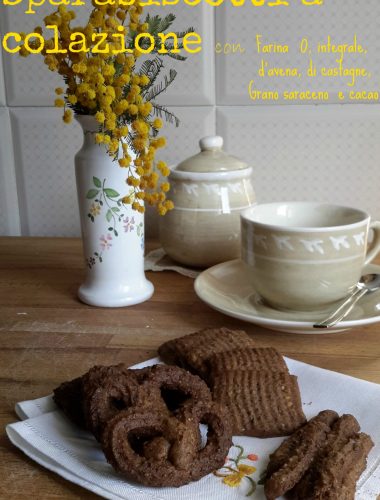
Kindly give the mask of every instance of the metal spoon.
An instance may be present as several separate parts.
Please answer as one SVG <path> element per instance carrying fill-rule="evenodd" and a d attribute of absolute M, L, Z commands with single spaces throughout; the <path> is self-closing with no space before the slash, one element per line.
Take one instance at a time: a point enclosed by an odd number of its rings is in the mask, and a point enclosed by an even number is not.
<path fill-rule="evenodd" d="M 361 277 L 354 290 L 348 298 L 331 314 L 324 320 L 313 325 L 314 328 L 328 328 L 334 326 L 347 316 L 352 310 L 357 302 L 366 294 L 380 289 L 380 274 L 366 274 Z"/>

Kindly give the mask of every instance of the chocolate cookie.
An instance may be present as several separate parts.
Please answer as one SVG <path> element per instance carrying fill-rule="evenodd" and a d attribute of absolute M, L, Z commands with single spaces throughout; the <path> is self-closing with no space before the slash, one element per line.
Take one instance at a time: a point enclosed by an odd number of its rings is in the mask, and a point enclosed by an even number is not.
<path fill-rule="evenodd" d="M 148 486 L 180 486 L 200 478 L 222 466 L 232 443 L 230 430 L 227 415 L 220 406 L 210 401 L 202 402 L 193 403 L 188 402 L 177 412 L 175 417 L 155 411 L 129 410 L 121 412 L 108 422 L 102 436 L 102 447 L 107 459 L 113 466 L 117 470 L 130 479 Z M 208 424 L 207 441 L 204 447 L 200 446 L 201 442 L 199 427 L 200 423 Z"/>
<path fill-rule="evenodd" d="M 275 349 L 271 347 L 245 347 L 247 348 L 242 348 L 225 351 L 212 354 L 207 360 L 207 367 L 211 372 L 216 373 L 233 370 L 253 370 L 260 371 L 264 370 L 275 371 L 288 372 L 288 369 L 284 360 L 280 353 Z"/>
<path fill-rule="evenodd" d="M 275 472 L 282 468 L 291 458 L 297 451 L 303 440 L 304 435 L 314 431 L 310 431 L 310 427 L 313 422 L 321 425 L 325 424 L 329 430 L 339 416 L 335 411 L 329 410 L 324 410 L 317 415 L 281 443 L 281 445 L 270 455 L 270 459 L 267 468 L 266 473 L 267 479 Z"/>
<path fill-rule="evenodd" d="M 83 404 L 82 377 L 79 377 L 70 381 L 64 382 L 53 391 L 53 400 L 57 405 L 65 414 L 70 420 L 80 427 L 85 428 L 86 426 Z"/>
<path fill-rule="evenodd" d="M 201 330 L 186 336 L 171 340 L 161 345 L 158 350 L 160 356 L 166 363 L 180 366 L 204 378 L 207 378 L 207 371 L 206 360 L 214 353 L 225 351 L 230 351 L 236 348 L 250 347 L 254 346 L 254 342 L 244 331 L 238 330 L 231 330 L 224 327 L 219 329 L 207 329 Z"/>
<path fill-rule="evenodd" d="M 205 382 L 199 377 L 190 373 L 183 369 L 175 366 L 159 365 L 154 365 L 141 386 L 141 402 L 138 404 L 149 404 L 151 401 L 157 410 L 162 404 L 168 411 L 173 412 L 186 402 L 189 404 L 193 404 L 199 401 L 206 401 L 211 400 L 211 393 Z"/>
<path fill-rule="evenodd" d="M 279 448 L 271 455 L 266 474 L 264 489 L 267 499 L 272 500 L 286 494 L 287 498 L 294 500 L 354 500 L 355 495 L 356 483 L 366 466 L 366 458 L 373 445 L 371 438 L 363 433 L 359 433 L 360 427 L 356 419 L 351 415 L 343 415 L 340 419 L 335 412 L 328 410 L 321 412 L 281 444 Z"/>
<path fill-rule="evenodd" d="M 203 448 L 198 451 L 192 463 L 191 472 L 191 476 L 192 480 L 197 480 L 205 475 L 222 467 L 225 463 L 225 459 L 232 444 L 232 431 L 229 416 L 225 408 L 218 404 L 210 401 L 200 401 L 194 404 L 185 404 L 177 414 L 177 418 L 184 423 L 191 422 L 198 428 L 201 423 L 207 425 L 207 431 L 206 442 Z"/>
<path fill-rule="evenodd" d="M 68 382 L 64 382 L 54 390 L 53 398 L 58 407 L 65 413 L 67 417 L 80 427 L 86 428 L 95 434 L 98 439 L 104 422 L 119 411 L 131 405 L 136 399 L 138 386 L 142 383 L 151 371 L 151 367 L 135 370 L 130 370 L 123 364 L 109 366 L 95 366 L 82 376 Z"/>
<path fill-rule="evenodd" d="M 129 370 L 122 364 L 118 365 L 106 367 L 102 366 L 96 366 L 89 370 L 82 378 L 84 413 L 87 427 L 99 441 L 105 423 L 122 410 L 130 407 L 136 404 L 139 394 L 138 390 L 140 386 L 133 370 Z"/>
<path fill-rule="evenodd" d="M 200 444 L 199 430 L 193 422 L 184 423 L 175 418 L 160 412 L 137 410 L 133 409 L 121 412 L 108 422 L 102 436 L 102 447 L 107 459 L 115 469 L 130 479 L 149 486 L 179 486 L 191 482 L 191 467 Z"/>
<path fill-rule="evenodd" d="M 302 409 L 299 390 L 296 377 L 284 372 L 245 370 L 234 370 L 221 373 L 214 380 L 212 391 L 214 400 L 227 407 L 230 415 L 234 434 L 261 437 L 285 436 L 292 433 L 305 423 L 305 418 Z"/>
<path fill-rule="evenodd" d="M 264 489 L 267 500 L 273 500 L 283 495 L 290 490 L 299 482 L 303 475 L 309 468 L 319 449 L 323 446 L 331 429 L 330 424 L 339 416 L 334 412 L 327 411 L 321 413 L 311 420 L 284 442 L 270 457 Z"/>
<path fill-rule="evenodd" d="M 369 436 L 363 433 L 359 433 L 360 427 L 356 419 L 351 415 L 342 415 L 333 425 L 324 444 L 319 450 L 313 463 L 300 482 L 295 486 L 290 495 L 292 499 L 303 500 L 308 499 L 315 500 L 319 499 L 338 500 L 353 499 L 355 495 L 356 483 L 366 466 L 366 458 L 373 444 Z"/>
<path fill-rule="evenodd" d="M 131 370 L 122 364 L 108 367 L 95 366 L 80 378 L 57 389 L 57 398 L 66 409 L 74 405 L 73 395 L 80 405 L 82 421 L 101 443 L 107 459 L 116 469 L 132 480 L 150 486 L 179 486 L 198 479 L 222 466 L 231 444 L 231 430 L 227 413 L 217 404 L 212 401 L 210 390 L 202 379 L 177 366 L 157 365 L 139 370 Z M 208 426 L 206 446 L 201 447 L 200 423 Z"/>
<path fill-rule="evenodd" d="M 326 439 L 322 445 L 318 450 L 309 469 L 304 475 L 299 483 L 295 486 L 290 495 L 291 496 L 300 500 L 311 494 L 314 489 L 315 485 L 317 470 L 332 446 L 338 446 L 342 445 L 351 437 L 360 431 L 360 427 L 356 419 L 351 415 L 343 415 L 341 418 L 337 416 L 333 422 L 330 423 L 331 431 L 327 434 Z M 315 419 L 319 417 L 318 416 L 313 418 Z"/>

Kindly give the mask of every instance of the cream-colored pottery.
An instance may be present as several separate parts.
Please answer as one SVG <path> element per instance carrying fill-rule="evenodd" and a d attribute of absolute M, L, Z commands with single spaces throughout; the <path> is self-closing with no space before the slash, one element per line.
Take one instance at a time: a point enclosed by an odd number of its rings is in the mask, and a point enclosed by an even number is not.
<path fill-rule="evenodd" d="M 367 325 L 380 322 L 380 292 L 375 292 L 367 295 L 358 303 L 350 314 L 341 323 L 326 329 L 316 329 L 312 327 L 314 323 L 323 319 L 331 309 L 310 312 L 302 311 L 291 311 L 274 309 L 264 302 L 252 285 L 250 278 L 247 274 L 245 264 L 240 260 L 233 260 L 212 267 L 202 272 L 195 281 L 195 290 L 200 299 L 213 308 L 229 316 L 273 330 L 283 332 L 320 335 L 326 333 L 336 333 L 353 328 L 357 328 Z M 380 273 L 380 266 L 371 264 L 363 268 L 362 273 Z"/>
<path fill-rule="evenodd" d="M 255 195 L 251 180 L 252 168 L 239 160 L 226 154 L 222 149 L 223 140 L 220 136 L 201 138 L 200 143 L 201 152 L 172 168 L 169 178 L 171 186 L 169 197 L 174 203 L 174 209 L 160 219 L 160 238 L 162 246 L 168 255 L 176 261 L 189 266 L 206 267 L 238 257 L 240 253 L 240 212 L 255 204 Z"/>
<path fill-rule="evenodd" d="M 246 265 L 246 272 L 255 290 L 273 307 L 295 310 L 317 310 L 343 298 L 351 292 L 361 276 L 363 266 L 371 261 L 380 251 L 380 222 L 370 223 L 370 215 L 359 209 L 328 204 L 300 202 L 285 202 L 258 205 L 242 212 L 242 259 Z M 367 253 L 368 234 L 370 227 L 374 232 L 373 248 Z"/>

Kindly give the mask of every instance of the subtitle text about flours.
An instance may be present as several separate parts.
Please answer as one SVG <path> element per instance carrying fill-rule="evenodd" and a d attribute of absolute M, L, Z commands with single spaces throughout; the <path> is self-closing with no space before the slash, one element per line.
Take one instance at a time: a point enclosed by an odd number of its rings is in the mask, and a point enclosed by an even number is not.
<path fill-rule="evenodd" d="M 247 65 L 249 57 L 252 70 L 252 76 L 248 81 L 243 83 L 247 88 L 249 99 L 256 102 L 285 101 L 328 102 L 334 96 L 340 102 L 379 102 L 379 90 L 371 90 L 373 80 L 371 70 L 366 66 L 368 51 L 364 43 L 357 34 L 353 34 L 348 40 L 339 40 L 332 35 L 328 35 L 316 41 L 312 41 L 306 36 L 300 37 L 298 42 L 292 45 L 271 40 L 263 34 L 256 34 L 253 47 L 244 47 L 242 43 L 235 42 L 231 43 L 218 41 L 215 46 L 216 56 L 234 57 L 238 55 L 243 55 Z M 275 89 L 280 86 L 279 79 L 287 84 L 281 83 L 281 89 Z"/>

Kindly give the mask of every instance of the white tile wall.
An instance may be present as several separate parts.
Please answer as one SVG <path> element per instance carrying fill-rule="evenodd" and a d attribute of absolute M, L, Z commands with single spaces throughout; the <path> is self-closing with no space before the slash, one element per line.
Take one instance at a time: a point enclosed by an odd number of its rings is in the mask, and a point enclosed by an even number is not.
<path fill-rule="evenodd" d="M 22 235 L 57 236 L 61 235 L 70 236 L 79 234 L 79 220 L 76 195 L 73 159 L 75 153 L 80 147 L 82 141 L 80 126 L 76 123 L 69 127 L 64 124 L 61 118 L 61 110 L 53 108 L 13 108 L 11 112 L 11 118 L 15 150 L 15 161 L 17 177 Z"/>
<path fill-rule="evenodd" d="M 359 206 L 367 210 L 379 219 L 380 213 L 379 185 L 380 179 L 380 106 L 358 105 L 354 106 L 332 105 L 330 106 L 315 106 L 229 107 L 219 108 L 217 114 L 217 132 L 227 139 L 226 148 L 233 153 L 248 160 L 254 168 L 254 184 L 259 202 L 291 200 L 312 200 Z"/>
<path fill-rule="evenodd" d="M 201 57 L 199 54 L 188 54 L 186 62 L 179 62 L 169 58 L 165 58 L 165 67 L 177 69 L 177 78 L 167 92 L 160 96 L 160 100 L 163 104 L 179 106 L 188 105 L 212 105 L 215 101 L 215 86 L 213 58 L 214 36 L 214 9 L 207 4 L 200 5 L 195 8 L 189 8 L 184 11 L 183 5 L 179 4 L 171 7 L 165 12 L 171 12 L 177 17 L 172 26 L 173 31 L 179 31 L 189 27 L 194 27 L 195 31 L 202 34 L 202 40 L 203 52 Z M 149 11 L 153 16 L 156 13 L 162 15 L 162 10 L 158 8 L 150 8 Z"/>
<path fill-rule="evenodd" d="M 20 235 L 20 222 L 18 204 L 18 199 L 15 174 L 13 154 L 11 129 L 10 122 L 9 111 L 5 108 L 0 108 L 0 234 L 15 235 Z"/>
<path fill-rule="evenodd" d="M 256 32 L 271 41 L 293 44 L 302 36 L 308 36 L 312 44 L 329 34 L 348 43 L 355 32 L 368 49 L 364 62 L 372 71 L 372 76 L 366 85 L 367 89 L 380 90 L 380 38 L 377 33 L 380 22 L 380 0 L 326 0 L 324 7 L 314 8 L 302 7 L 295 1 L 287 8 L 254 8 L 249 1 L 242 8 L 232 8 L 229 1 L 215 9 L 207 5 L 190 8 L 180 3 L 167 9 L 178 16 L 173 27 L 178 30 L 192 25 L 203 37 L 203 53 L 190 56 L 184 64 L 169 59 L 165 60 L 166 69 L 173 67 L 178 70 L 178 78 L 168 92 L 159 101 L 173 108 L 182 121 L 179 130 L 168 124 L 165 130 L 169 145 L 161 154 L 170 163 L 175 163 L 197 151 L 199 137 L 217 132 L 225 136 L 226 150 L 254 165 L 254 183 L 259 200 L 310 199 L 357 205 L 368 209 L 376 218 L 380 218 L 380 203 L 378 199 L 380 152 L 380 109 L 378 104 L 338 106 L 336 96 L 342 85 L 336 81 L 324 82 L 316 80 L 307 87 L 328 89 L 333 97 L 328 105 L 260 105 L 249 99 L 247 88 L 259 61 L 253 49 Z M 78 125 L 64 126 L 60 112 L 51 107 L 55 87 L 61 84 L 60 79 L 45 67 L 38 56 L 23 59 L 0 52 L 0 234 L 51 235 L 80 235 L 74 181 L 73 157 L 81 141 Z M 28 16 L 24 14 L 25 2 L 11 8 L 0 5 L 0 32 L 32 30 L 51 9 L 48 5 L 39 9 L 39 14 Z M 241 43 L 246 49 L 245 55 L 215 55 L 215 42 Z M 304 60 L 299 54 L 292 53 L 288 56 L 266 56 L 272 65 L 302 65 Z M 260 81 L 261 89 L 289 90 L 289 80 Z M 147 211 L 148 236 L 156 234 L 157 221 L 153 211 Z M 360 62 L 354 56 L 350 56 L 350 65 Z M 301 89 L 301 83 L 294 82 L 294 90 Z"/>
<path fill-rule="evenodd" d="M 52 106 L 55 98 L 54 89 L 62 84 L 61 78 L 55 73 L 49 71 L 42 61 L 42 57 L 36 54 L 32 54 L 27 58 L 22 58 L 15 54 L 9 54 L 3 50 L 3 60 L 6 92 L 7 102 L 8 106 Z M 40 14 L 32 15 L 23 14 L 26 8 L 24 2 L 9 9 L 0 6 L 1 13 L 0 18 L 0 26 L 3 33 L 11 31 L 28 33 L 33 31 L 36 26 L 41 25 L 42 19 L 52 9 L 47 6 L 40 8 Z"/>
<path fill-rule="evenodd" d="M 255 102 L 249 98 L 248 85 L 251 79 L 255 80 L 256 88 L 263 91 L 321 90 L 330 92 L 330 102 L 338 102 L 338 91 L 350 88 L 346 86 L 348 78 L 324 79 L 320 77 L 306 79 L 305 75 L 309 64 L 309 57 L 299 52 L 298 48 L 302 38 L 307 37 L 312 51 L 312 58 L 318 68 L 325 66 L 336 66 L 337 54 L 318 54 L 315 49 L 318 42 L 326 42 L 329 34 L 335 44 L 352 43 L 356 33 L 359 41 L 367 50 L 367 54 L 347 54 L 344 59 L 345 66 L 365 66 L 372 71 L 370 79 L 361 79 L 356 86 L 357 90 L 380 90 L 380 39 L 378 32 L 380 17 L 380 4 L 378 0 L 331 0 L 325 2 L 323 6 L 302 8 L 297 1 L 290 2 L 290 6 L 285 8 L 254 8 L 248 2 L 244 7 L 234 8 L 229 1 L 216 10 L 216 43 L 240 43 L 245 52 L 225 55 L 217 54 L 216 62 L 217 103 L 232 105 L 251 105 Z M 303 74 L 302 78 L 268 78 L 260 78 L 257 73 L 262 58 L 269 62 L 269 67 L 299 67 Z M 285 44 L 289 45 L 289 53 L 258 54 L 256 47 L 256 34 L 262 35 L 262 43 Z"/>
<path fill-rule="evenodd" d="M 2 52 L 0 49 L 0 51 L 0 107 L 6 105 L 5 90 L 4 80 L 3 73 Z"/>

